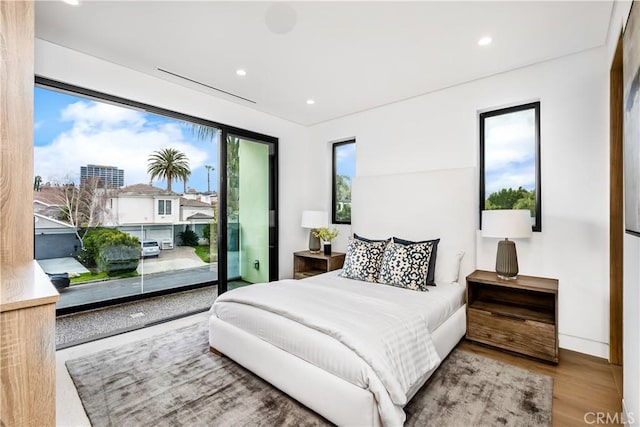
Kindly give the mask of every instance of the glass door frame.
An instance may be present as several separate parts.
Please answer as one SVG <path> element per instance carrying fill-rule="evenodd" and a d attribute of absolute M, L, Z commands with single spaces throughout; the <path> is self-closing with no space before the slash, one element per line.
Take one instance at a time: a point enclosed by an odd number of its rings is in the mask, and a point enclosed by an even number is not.
<path fill-rule="evenodd" d="M 228 200 L 227 157 L 228 153 L 227 146 L 228 135 L 250 140 L 252 142 L 268 145 L 269 149 L 269 254 L 269 281 L 279 280 L 279 227 L 278 192 L 279 188 L 278 171 L 279 158 L 278 153 L 278 138 L 229 126 L 220 126 L 221 134 L 219 148 L 219 162 L 220 166 L 218 170 L 219 191 L 218 252 L 218 295 L 222 294 L 228 290 L 228 215 L 227 206 Z"/>

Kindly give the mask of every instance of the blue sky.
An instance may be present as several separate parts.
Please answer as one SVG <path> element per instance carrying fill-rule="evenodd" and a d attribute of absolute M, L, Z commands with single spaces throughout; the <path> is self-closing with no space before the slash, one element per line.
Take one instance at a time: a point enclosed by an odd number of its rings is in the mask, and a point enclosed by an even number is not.
<path fill-rule="evenodd" d="M 204 165 L 211 165 L 217 168 L 210 173 L 212 191 L 218 191 L 217 167 L 218 147 L 217 142 L 198 140 L 193 134 L 188 123 L 182 121 L 62 93 L 47 89 L 36 87 L 34 94 L 35 99 L 34 120 L 34 175 L 40 175 L 44 182 L 62 182 L 71 179 L 77 182 L 79 178 L 80 166 L 91 164 L 115 166 L 124 170 L 125 185 L 150 182 L 146 172 L 148 156 L 155 151 L 170 147 L 175 148 L 185 153 L 189 159 L 192 173 L 186 187 L 207 192 L 207 171 Z M 174 191 L 183 191 L 182 181 L 173 183 Z M 152 183 L 161 188 L 167 187 L 165 182 L 157 180 Z"/>
<path fill-rule="evenodd" d="M 496 116 L 485 119 L 485 197 L 504 188 L 511 188 L 516 189 L 521 186 L 530 191 L 535 189 L 535 114 L 534 109 Z"/>
<path fill-rule="evenodd" d="M 336 170 L 338 175 L 344 175 L 348 176 L 352 178 L 355 176 L 355 164 L 356 148 L 356 144 L 347 144 L 338 146 L 336 154 Z"/>

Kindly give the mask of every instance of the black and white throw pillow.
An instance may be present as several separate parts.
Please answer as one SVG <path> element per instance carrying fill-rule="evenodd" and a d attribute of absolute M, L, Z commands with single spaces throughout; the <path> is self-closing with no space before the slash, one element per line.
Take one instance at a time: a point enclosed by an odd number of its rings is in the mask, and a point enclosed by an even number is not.
<path fill-rule="evenodd" d="M 438 242 L 439 244 L 440 238 L 436 239 L 416 242 L 393 237 L 393 242 L 398 244 L 407 245 L 419 243 L 432 243 L 433 246 L 431 256 L 429 262 L 429 270 L 428 275 L 426 280 L 426 284 L 430 286 L 435 286 L 435 268 L 437 256 Z"/>
<path fill-rule="evenodd" d="M 379 283 L 386 284 L 418 291 L 428 291 L 426 281 L 429 269 L 429 262 L 433 248 L 433 244 L 429 242 L 406 245 L 399 244 L 392 241 L 386 246 L 378 279 Z"/>
<path fill-rule="evenodd" d="M 386 241 L 376 242 L 368 242 L 353 238 L 349 238 L 343 270 L 341 274 L 342 277 L 370 282 L 376 282 L 379 274 L 383 256 L 387 243 Z"/>

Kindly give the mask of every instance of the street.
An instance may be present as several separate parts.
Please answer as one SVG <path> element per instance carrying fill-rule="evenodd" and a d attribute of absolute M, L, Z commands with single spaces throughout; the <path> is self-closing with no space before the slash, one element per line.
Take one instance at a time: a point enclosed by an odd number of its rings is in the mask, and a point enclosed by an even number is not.
<path fill-rule="evenodd" d="M 218 275 L 217 262 L 201 267 L 155 273 L 131 278 L 110 280 L 79 285 L 74 285 L 61 291 L 61 296 L 56 306 L 57 309 L 80 305 L 139 294 L 145 292 L 152 292 L 186 286 L 199 283 L 216 281 Z"/>

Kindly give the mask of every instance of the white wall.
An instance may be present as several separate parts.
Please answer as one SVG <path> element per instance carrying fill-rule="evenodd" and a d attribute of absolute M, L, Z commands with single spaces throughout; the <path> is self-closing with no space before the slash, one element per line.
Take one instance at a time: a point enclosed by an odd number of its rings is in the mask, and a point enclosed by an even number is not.
<path fill-rule="evenodd" d="M 279 260 L 281 277 L 292 277 L 293 261 L 293 252 L 303 250 L 307 245 L 307 234 L 300 226 L 302 210 L 318 208 L 316 197 L 321 186 L 320 181 L 315 178 L 316 169 L 312 161 L 316 155 L 309 145 L 307 128 L 227 101 L 93 57 L 38 39 L 35 44 L 35 71 L 37 75 L 160 107 L 279 138 L 279 207 L 280 211 L 279 222 L 280 227 L 279 238 L 280 249 Z"/>
<path fill-rule="evenodd" d="M 323 149 L 327 163 L 324 180 L 325 208 L 330 208 L 330 141 L 353 137 L 357 139 L 356 172 L 358 176 L 381 175 L 478 166 L 478 111 L 537 100 L 541 101 L 542 231 L 529 240 L 517 242 L 522 274 L 552 277 L 560 280 L 559 330 L 561 347 L 604 357 L 608 356 L 608 121 L 608 69 L 606 65 L 606 49 L 601 48 L 487 78 L 317 125 L 311 128 L 311 140 Z M 476 268 L 494 270 L 497 240 L 478 238 Z M 342 236 L 336 243 L 337 249 L 344 249 L 349 227 L 342 227 Z M 425 187 L 424 194 L 411 197 L 428 197 L 429 189 Z M 475 206 L 459 206 L 458 209 L 475 209 Z"/>
<path fill-rule="evenodd" d="M 629 425 L 640 426 L 640 292 L 640 238 L 626 234 L 624 238 L 623 321 L 623 399 L 625 408 L 629 417 L 629 421 L 635 421 Z M 619 35 L 627 20 L 632 3 L 628 1 L 616 1 L 611 21 L 609 37 L 607 42 L 608 64 L 610 65 L 614 56 Z M 639 7 L 637 3 L 635 7 Z"/>

